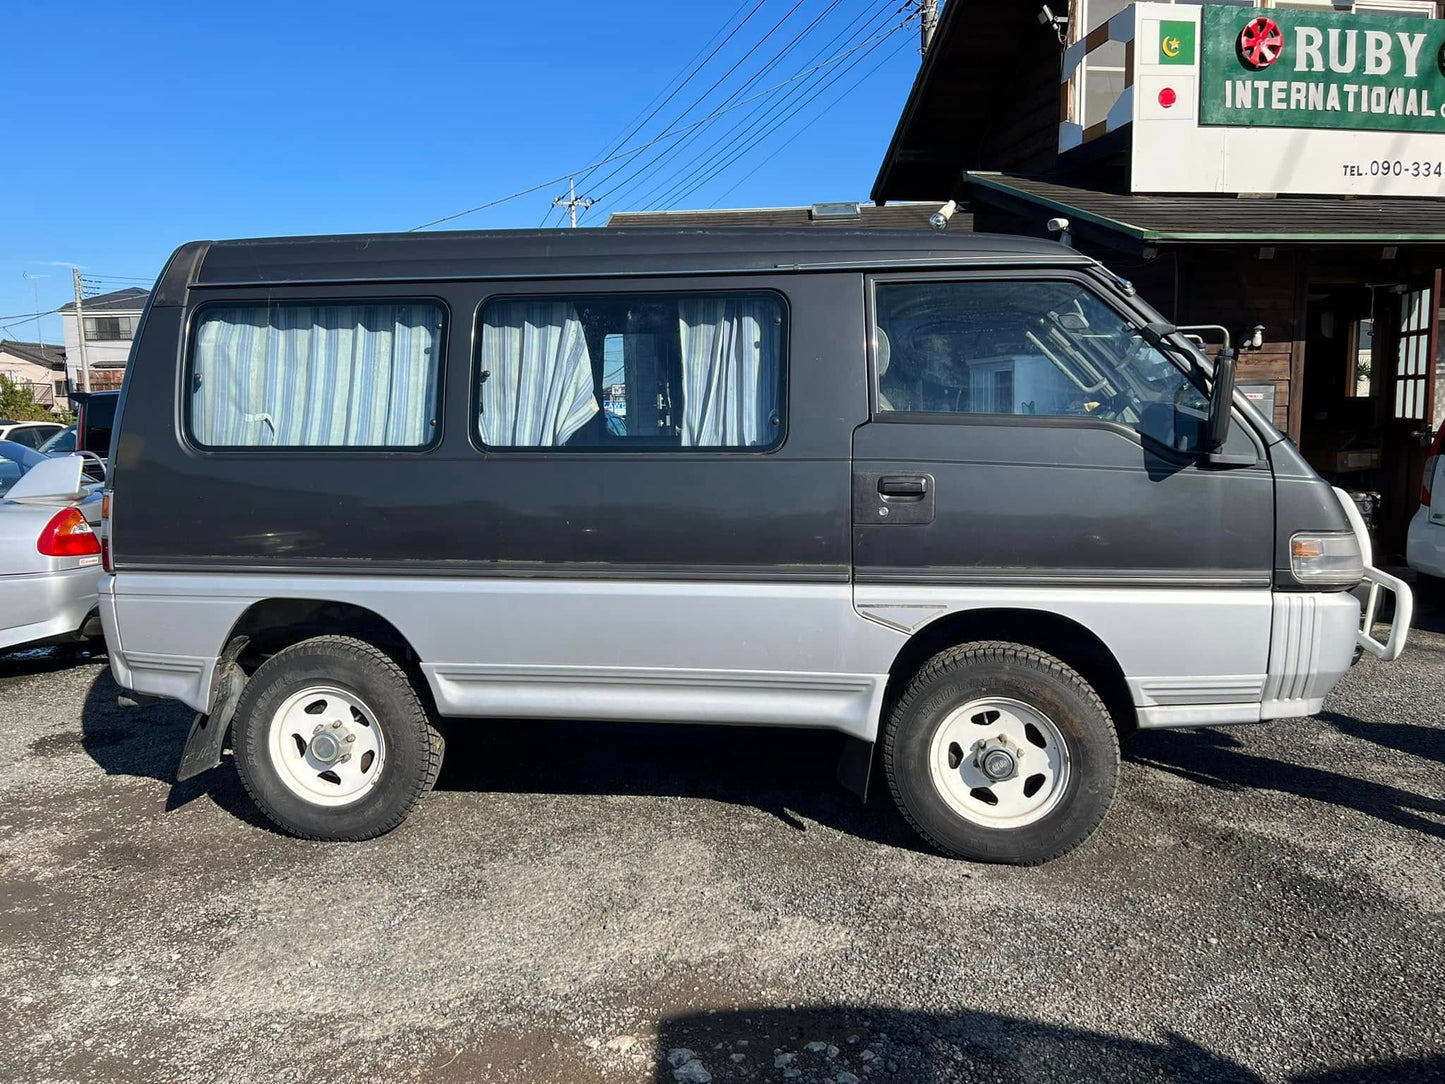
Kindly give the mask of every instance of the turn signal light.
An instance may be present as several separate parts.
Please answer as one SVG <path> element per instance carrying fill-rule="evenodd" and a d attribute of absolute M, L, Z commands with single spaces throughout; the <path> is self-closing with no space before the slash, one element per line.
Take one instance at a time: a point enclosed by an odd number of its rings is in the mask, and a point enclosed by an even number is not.
<path fill-rule="evenodd" d="M 51 557 L 72 557 L 101 554 L 101 548 L 96 535 L 83 514 L 77 508 L 66 508 L 56 513 L 49 521 L 39 536 L 37 547 L 40 554 Z"/>
<path fill-rule="evenodd" d="M 1362 554 L 1357 538 L 1350 532 L 1302 532 L 1293 535 L 1290 541 L 1291 570 L 1295 579 L 1303 584 L 1351 586 L 1363 579 L 1364 570 Z"/>

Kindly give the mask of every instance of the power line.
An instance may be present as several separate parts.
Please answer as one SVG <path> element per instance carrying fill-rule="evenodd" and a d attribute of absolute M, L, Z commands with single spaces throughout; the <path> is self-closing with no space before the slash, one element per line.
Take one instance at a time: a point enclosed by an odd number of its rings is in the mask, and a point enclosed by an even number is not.
<path fill-rule="evenodd" d="M 821 12 L 785 46 L 721 102 L 725 106 L 744 93 L 775 67 L 837 7 L 841 0 L 832 0 L 825 9 Z M 622 193 L 639 182 L 646 174 L 654 172 L 669 158 L 674 158 L 701 135 L 704 129 L 699 128 L 684 139 L 654 156 L 649 163 L 641 165 L 597 199 L 599 203 L 615 193 Z M 815 59 L 825 51 L 827 46 L 814 53 L 810 60 Z M 833 42 L 838 41 L 844 34 L 834 36 Z"/>
<path fill-rule="evenodd" d="M 659 110 L 666 105 L 666 101 L 680 91 L 712 58 L 717 53 L 716 48 L 702 64 L 696 64 L 697 60 L 747 5 L 750 0 L 743 0 L 693 55 L 634 116 L 622 127 L 629 130 L 623 135 L 604 144 L 604 148 L 598 152 L 598 156 L 605 157 L 613 153 L 625 145 L 626 141 Z M 690 68 L 692 68 L 686 79 L 674 89 L 670 95 L 660 103 L 651 113 L 646 112 L 667 92 L 669 87 Z M 540 225 L 545 225 L 548 219 L 556 208 L 555 204 L 550 207 L 544 215 Z M 750 18 L 758 10 L 756 6 L 746 18 Z M 733 34 L 740 30 L 743 24 L 742 22 L 734 29 Z M 726 43 L 726 39 L 718 45 L 718 50 Z M 586 175 L 581 178 L 585 181 Z"/>
<path fill-rule="evenodd" d="M 773 27 L 707 89 L 682 111 L 669 125 L 678 123 L 705 100 L 723 82 L 740 66 L 800 8 L 806 0 L 797 0 L 794 4 Z M 617 166 L 594 184 L 599 187 L 617 175 L 626 166 Z"/>
<path fill-rule="evenodd" d="M 699 178 L 697 173 L 686 168 L 677 171 L 649 195 L 658 209 L 668 209 L 728 168 L 780 125 L 798 113 L 885 40 L 908 24 L 907 20 L 877 33 L 873 33 L 839 56 L 853 58 L 846 66 L 820 78 L 816 84 L 800 83 L 758 115 L 745 117 L 721 136 L 717 142 L 724 147 L 728 147 L 730 138 L 746 126 L 750 130 L 742 137 L 742 145 L 711 159 Z M 903 8 L 884 14 L 884 20 L 895 17 Z M 870 31 L 882 24 L 875 24 Z"/>
<path fill-rule="evenodd" d="M 812 118 L 803 128 L 804 130 L 849 97 L 855 90 L 880 70 L 883 66 L 902 52 L 907 44 L 906 38 L 901 44 L 889 53 Z M 711 202 L 710 207 L 715 207 L 749 177 L 746 173 Z"/>
<path fill-rule="evenodd" d="M 876 49 L 889 37 L 908 27 L 915 16 L 911 16 L 876 41 L 869 49 L 858 56 L 847 66 L 832 73 L 804 100 L 797 105 L 790 114 L 784 114 L 775 121 L 770 126 L 681 192 L 671 198 L 661 209 L 671 209 L 723 173 L 785 123 L 796 116 Z M 826 106 L 819 116 L 824 114 L 841 100 L 841 96 Z"/>
<path fill-rule="evenodd" d="M 735 134 L 763 125 L 779 110 L 784 108 L 800 94 L 806 92 L 811 76 L 826 68 L 827 64 L 809 68 L 810 78 L 795 83 L 788 93 L 770 103 L 760 104 L 738 118 L 734 124 L 711 141 L 710 147 L 728 147 Z M 835 52 L 857 29 L 856 20 L 836 33 L 804 62 L 807 67 L 821 55 L 831 55 L 829 61 L 845 59 L 875 41 L 874 35 L 896 12 L 885 12 L 881 18 L 874 16 L 863 31 L 862 40 L 839 52 Z M 673 194 L 680 182 L 695 174 L 696 165 L 699 160 L 715 163 L 716 159 L 704 151 L 673 171 L 664 179 L 630 198 L 624 209 L 655 203 L 659 205 Z"/>
<path fill-rule="evenodd" d="M 719 109 L 697 121 L 663 133 L 643 144 L 582 167 L 577 170 L 562 174 L 513 193 L 461 211 L 413 227 L 407 232 L 414 232 L 484 210 L 558 184 L 587 170 L 638 154 L 666 140 L 678 137 L 727 113 L 747 106 L 776 92 L 783 87 L 809 77 L 818 71 L 843 60 L 855 49 L 838 55 L 816 66 L 791 77 L 731 106 Z"/>

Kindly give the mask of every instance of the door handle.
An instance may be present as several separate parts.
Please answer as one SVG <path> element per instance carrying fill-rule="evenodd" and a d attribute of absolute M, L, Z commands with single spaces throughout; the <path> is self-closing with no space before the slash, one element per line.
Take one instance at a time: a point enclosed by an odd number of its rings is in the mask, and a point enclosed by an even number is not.
<path fill-rule="evenodd" d="M 927 494 L 927 478 L 920 476 L 883 476 L 878 481 L 878 493 L 885 498 L 901 500 L 922 500 Z"/>

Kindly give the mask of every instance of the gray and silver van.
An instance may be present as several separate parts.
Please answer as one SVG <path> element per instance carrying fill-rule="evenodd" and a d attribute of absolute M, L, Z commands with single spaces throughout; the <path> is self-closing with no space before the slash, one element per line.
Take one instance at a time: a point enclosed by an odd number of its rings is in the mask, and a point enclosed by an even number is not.
<path fill-rule="evenodd" d="M 471 720 L 588 719 L 822 727 L 847 735 L 839 776 L 855 792 L 880 772 L 906 818 L 939 849 L 972 859 L 1038 864 L 1078 846 L 1103 819 L 1116 787 L 1120 738 L 1136 729 L 1246 723 L 1313 713 L 1362 648 L 1391 659 L 1404 647 L 1409 589 L 1369 565 L 1365 529 L 1289 443 L 1234 390 L 1231 352 L 1213 361 L 1106 269 L 1066 247 L 1031 239 L 918 231 L 602 229 L 320 237 L 187 243 L 174 253 L 154 290 L 130 359 L 112 446 L 101 607 L 115 679 L 137 693 L 178 698 L 199 713 L 181 760 L 183 778 L 217 765 L 227 736 L 244 786 L 271 821 L 300 837 L 354 841 L 396 828 L 437 778 L 446 732 Z M 1399 595 L 1389 639 L 1374 639 L 1353 588 Z"/>

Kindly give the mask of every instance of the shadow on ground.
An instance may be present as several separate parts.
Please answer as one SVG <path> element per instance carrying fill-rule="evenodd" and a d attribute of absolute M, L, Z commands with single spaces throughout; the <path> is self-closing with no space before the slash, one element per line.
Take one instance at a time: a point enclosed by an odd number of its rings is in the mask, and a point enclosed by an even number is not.
<path fill-rule="evenodd" d="M 923 846 L 897 813 L 876 770 L 867 805 L 842 789 L 835 776 L 843 738 L 831 732 L 799 729 L 663 724 L 480 720 L 449 725 L 447 754 L 438 790 L 590 795 L 633 795 L 701 798 L 762 809 L 798 832 L 806 830 L 808 820 L 876 842 L 918 850 Z"/>
<path fill-rule="evenodd" d="M 1161 1043 L 1145 1042 L 1072 1027 L 1051 1025 L 989 1012 L 929 1013 L 839 1006 L 689 1014 L 664 1020 L 659 1027 L 657 1084 L 704 1079 L 703 1069 L 716 1084 L 778 1079 L 780 1072 L 796 1071 L 797 1084 L 855 1079 L 907 1080 L 912 1084 L 949 1084 L 965 1080 L 987 1080 L 1007 1084 L 1042 1081 L 1127 1081 L 1136 1083 L 1208 1080 L 1222 1084 L 1253 1084 L 1262 1080 L 1254 1071 L 1176 1034 L 1167 1034 Z M 1414 1060 L 1335 1068 L 1290 1078 L 1293 1084 L 1362 1084 L 1369 1081 L 1438 1082 L 1445 1073 L 1445 1055 Z M 702 1064 L 693 1070 L 686 1068 L 692 1055 Z"/>
<path fill-rule="evenodd" d="M 105 774 L 155 779 L 170 786 L 165 806 L 168 813 L 206 795 L 226 811 L 258 827 L 274 830 L 270 823 L 253 807 L 227 756 L 218 768 L 184 782 L 176 782 L 176 771 L 195 712 L 178 701 L 160 700 L 140 707 L 121 706 L 117 701 L 122 691 L 106 668 L 98 673 L 88 689 L 83 707 L 80 734 L 62 733 L 36 743 L 34 751 L 45 754 L 44 742 L 66 743 L 77 740 Z"/>
<path fill-rule="evenodd" d="M 922 845 L 898 816 L 875 776 L 874 793 L 866 806 L 841 788 L 834 776 L 843 738 L 826 731 L 689 725 L 520 720 L 460 720 L 446 724 L 447 750 L 438 790 L 514 793 L 699 797 L 762 809 L 797 831 L 806 831 L 808 820 L 888 845 L 919 849 Z M 79 742 L 106 774 L 138 776 L 172 784 L 165 809 L 174 810 L 207 794 L 224 809 L 258 826 L 270 827 L 246 796 L 227 753 L 218 768 L 182 783 L 174 780 L 194 712 L 175 701 L 161 701 L 142 707 L 119 707 L 120 690 L 107 670 L 100 672 L 87 692 L 79 734 L 68 733 L 41 740 L 62 748 Z"/>
<path fill-rule="evenodd" d="M 1148 731 L 1137 734 L 1127 748 L 1128 759 L 1206 786 L 1229 790 L 1250 788 L 1276 791 L 1361 812 L 1398 826 L 1413 829 L 1437 838 L 1445 838 L 1445 824 L 1428 818 L 1445 816 L 1445 800 L 1354 776 L 1251 753 L 1240 739 L 1222 731 Z M 1327 720 L 1347 734 L 1353 727 L 1374 740 L 1381 726 L 1328 712 Z M 1426 734 L 1399 740 L 1427 742 Z"/>

